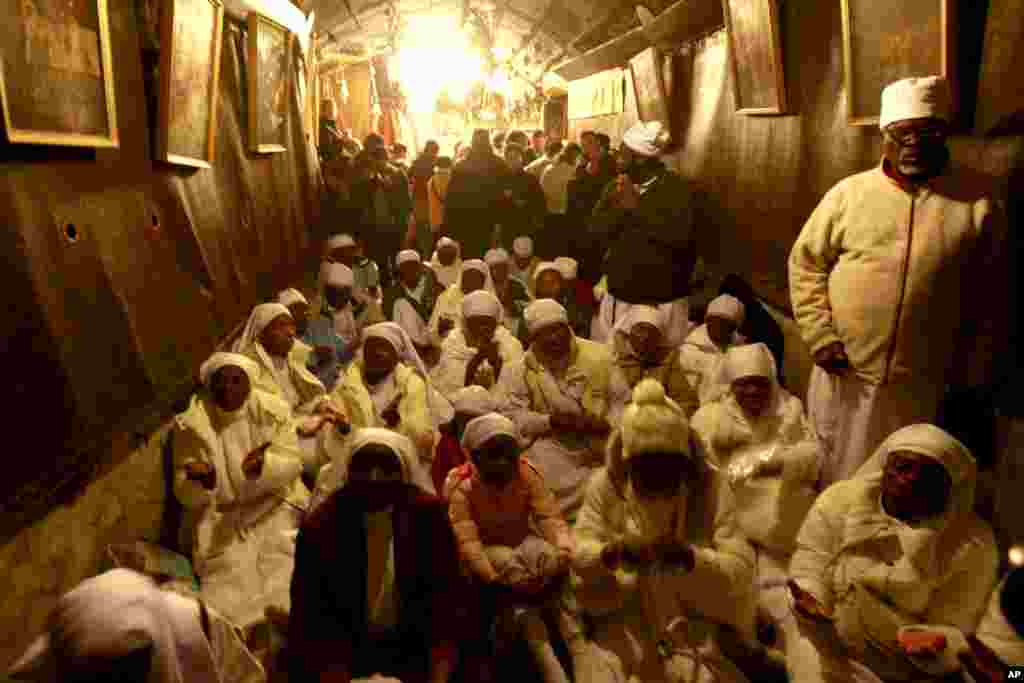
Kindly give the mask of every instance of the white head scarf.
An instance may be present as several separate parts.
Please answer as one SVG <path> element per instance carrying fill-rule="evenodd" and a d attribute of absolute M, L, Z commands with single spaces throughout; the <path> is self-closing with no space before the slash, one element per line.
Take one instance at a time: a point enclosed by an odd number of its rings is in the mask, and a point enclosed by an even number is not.
<path fill-rule="evenodd" d="M 400 266 L 402 263 L 413 261 L 421 264 L 421 257 L 417 251 L 411 249 L 407 249 L 399 252 L 396 258 L 396 264 Z"/>
<path fill-rule="evenodd" d="M 307 298 L 298 290 L 294 288 L 289 288 L 280 292 L 277 298 L 277 302 L 287 307 L 291 306 L 297 303 L 303 303 L 309 305 Z"/>
<path fill-rule="evenodd" d="M 497 436 L 503 435 L 512 437 L 518 442 L 520 438 L 514 423 L 506 417 L 496 412 L 492 412 L 476 418 L 467 423 L 460 443 L 464 449 L 471 451 L 476 450 Z"/>
<path fill-rule="evenodd" d="M 736 380 L 748 377 L 762 377 L 767 378 L 777 383 L 777 371 L 774 357 L 764 342 L 732 347 L 727 350 L 719 367 L 718 380 L 725 385 L 730 385 Z"/>
<path fill-rule="evenodd" d="M 503 312 L 503 306 L 497 296 L 486 290 L 479 290 L 465 296 L 462 303 L 462 321 L 470 317 L 485 316 L 497 320 L 500 324 Z"/>
<path fill-rule="evenodd" d="M 356 430 L 346 441 L 345 447 L 337 451 L 329 469 L 325 470 L 324 480 L 317 482 L 317 500 L 313 507 L 318 505 L 331 494 L 344 486 L 349 478 L 349 469 L 354 455 L 361 449 L 369 445 L 378 445 L 386 447 L 395 454 L 401 465 L 401 478 L 403 482 L 412 485 L 431 496 L 436 493 L 434 485 L 428 473 L 419 461 L 416 447 L 408 437 L 392 430 L 377 428 L 364 428 Z"/>
<path fill-rule="evenodd" d="M 552 299 L 538 299 L 530 304 L 524 311 L 524 317 L 528 331 L 531 335 L 546 326 L 559 323 L 568 324 L 568 317 L 566 309 L 559 303 Z"/>
<path fill-rule="evenodd" d="M 893 82 L 883 90 L 879 125 L 882 130 L 894 122 L 911 119 L 936 118 L 950 121 L 950 100 L 949 83 L 943 78 L 936 75 L 922 78 L 906 78 Z"/>
<path fill-rule="evenodd" d="M 202 365 L 200 369 L 200 380 L 202 384 L 208 387 L 210 382 L 217 371 L 226 366 L 236 366 L 243 370 L 249 376 L 250 382 L 254 382 L 260 372 L 256 363 L 248 357 L 237 353 L 221 352 L 215 352 Z"/>
<path fill-rule="evenodd" d="M 321 282 L 324 287 L 329 286 L 341 288 L 346 287 L 354 287 L 355 280 L 353 271 L 342 263 L 323 262 L 321 269 Z"/>
<path fill-rule="evenodd" d="M 460 243 L 454 240 L 449 237 L 445 236 L 440 238 L 436 246 L 437 250 L 450 246 L 455 247 L 458 251 L 460 247 Z"/>
<path fill-rule="evenodd" d="M 578 262 L 574 259 L 567 257 L 557 257 L 554 262 L 554 264 L 561 273 L 565 280 L 570 281 L 577 278 L 578 270 Z"/>
<path fill-rule="evenodd" d="M 564 281 L 566 278 L 564 271 L 554 262 L 546 261 L 538 264 L 533 275 L 533 281 L 535 285 L 543 273 L 548 271 L 557 273 Z"/>
<path fill-rule="evenodd" d="M 447 237 L 442 237 L 437 244 L 436 249 L 431 258 L 430 264 L 439 282 L 442 286 L 447 287 L 457 282 L 462 272 L 461 245 L 458 242 Z M 446 266 L 441 263 L 439 255 L 439 251 L 443 248 L 448 246 L 456 248 L 456 255 L 451 264 Z"/>
<path fill-rule="evenodd" d="M 451 420 L 454 415 L 454 411 L 448 401 L 433 388 L 426 366 L 416 349 L 408 333 L 399 324 L 392 322 L 382 322 L 365 328 L 363 337 L 364 343 L 370 339 L 377 338 L 387 341 L 395 351 L 400 361 L 418 373 L 426 384 L 428 404 L 435 425 L 445 424 Z"/>
<path fill-rule="evenodd" d="M 459 285 L 461 290 L 462 282 L 462 278 L 467 272 L 472 271 L 478 272 L 484 276 L 484 285 L 483 289 L 487 291 L 494 292 L 494 287 L 490 272 L 489 266 L 482 260 L 478 259 L 471 259 L 463 262 L 459 279 Z"/>
<path fill-rule="evenodd" d="M 286 306 L 276 302 L 261 304 L 254 307 L 241 336 L 236 341 L 232 349 L 236 353 L 244 353 L 251 347 L 255 345 L 263 331 L 271 322 L 281 316 L 286 316 L 291 319 L 291 314 Z M 259 351 L 265 353 L 260 346 Z"/>
<path fill-rule="evenodd" d="M 705 313 L 705 317 L 713 316 L 727 319 L 733 321 L 737 327 L 741 327 L 745 319 L 745 305 L 732 295 L 720 295 L 710 302 Z"/>
<path fill-rule="evenodd" d="M 513 251 L 519 258 L 527 258 L 532 256 L 534 247 L 532 238 L 525 236 L 519 236 L 513 242 Z"/>
<path fill-rule="evenodd" d="M 651 157 L 661 155 L 669 142 L 668 131 L 660 121 L 652 121 L 648 122 L 638 122 L 623 135 L 623 144 L 633 152 L 639 155 Z"/>
<path fill-rule="evenodd" d="M 666 314 L 662 309 L 640 304 L 630 306 L 626 313 L 615 323 L 613 344 L 617 362 L 627 359 L 637 359 L 637 353 L 628 337 L 636 325 L 643 323 L 651 325 L 661 332 L 663 348 L 668 345 L 665 340 Z"/>
<path fill-rule="evenodd" d="M 510 254 L 503 248 L 496 248 L 488 251 L 485 255 L 484 261 L 488 266 L 492 266 L 502 264 L 508 264 L 510 261 Z"/>
<path fill-rule="evenodd" d="M 490 391 L 478 385 L 471 385 L 460 389 L 452 394 L 451 401 L 455 412 L 480 416 L 497 410 L 498 402 Z"/>
<path fill-rule="evenodd" d="M 198 602 L 174 593 L 160 590 L 150 578 L 126 569 L 116 569 L 86 580 L 60 598 L 50 620 L 49 632 L 39 637 L 9 672 L 12 676 L 30 675 L 32 680 L 58 683 L 58 659 L 63 660 L 65 666 L 73 669 L 76 662 L 89 658 L 118 659 L 144 646 L 153 646 L 148 683 L 220 683 L 220 677 L 211 646 L 202 629 Z"/>
<path fill-rule="evenodd" d="M 945 512 L 939 516 L 913 527 L 903 525 L 898 535 L 906 558 L 915 569 L 927 577 L 940 572 L 944 564 L 952 560 L 955 550 L 963 541 L 964 523 L 972 518 L 977 478 L 977 467 L 974 457 L 963 444 L 943 430 L 933 425 L 921 423 L 905 427 L 893 433 L 881 444 L 872 457 L 861 466 L 853 477 L 868 484 L 868 497 L 881 507 L 881 483 L 888 458 L 893 452 L 908 451 L 927 457 L 941 464 L 951 479 L 951 488 Z"/>
<path fill-rule="evenodd" d="M 342 233 L 331 236 L 326 243 L 325 256 L 337 249 L 347 247 L 353 247 L 357 245 L 353 237 L 347 233 Z"/>

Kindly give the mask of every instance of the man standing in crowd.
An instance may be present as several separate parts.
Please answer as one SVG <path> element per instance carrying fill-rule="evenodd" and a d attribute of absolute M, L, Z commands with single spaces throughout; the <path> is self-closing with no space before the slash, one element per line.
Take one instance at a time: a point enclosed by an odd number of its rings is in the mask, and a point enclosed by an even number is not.
<path fill-rule="evenodd" d="M 850 477 L 890 433 L 908 424 L 936 421 L 945 388 L 984 383 L 985 368 L 971 368 L 968 361 L 995 357 L 996 328 L 1005 318 L 1005 265 L 998 256 L 1006 219 L 1001 205 L 992 199 L 992 188 L 986 178 L 952 165 L 946 143 L 950 120 L 948 83 L 939 77 L 898 80 L 883 91 L 880 127 L 883 133 L 883 159 L 877 168 L 846 178 L 827 193 L 805 225 L 792 250 L 789 262 L 790 290 L 796 320 L 815 361 L 808 394 L 808 411 L 826 449 L 822 485 Z M 984 286 L 984 293 L 967 291 L 974 286 Z"/>
<path fill-rule="evenodd" d="M 496 226 L 502 219 L 501 212 L 493 210 L 495 206 L 504 202 L 503 185 L 508 170 L 504 161 L 496 155 L 490 143 L 488 130 L 478 128 L 473 135 L 470 150 L 466 159 L 456 164 L 449 183 L 445 207 L 446 234 L 461 244 L 463 259 L 482 259 L 486 252 L 491 246 Z"/>
<path fill-rule="evenodd" d="M 411 217 L 412 203 L 408 180 L 404 172 L 390 163 L 387 147 L 383 137 L 374 132 L 366 137 L 363 151 L 356 160 L 357 178 L 352 190 L 353 198 L 360 208 L 361 218 L 361 233 L 372 236 L 367 243 L 369 250 L 368 257 L 381 267 L 381 285 L 388 286 L 391 282 L 391 263 L 399 250 Z"/>

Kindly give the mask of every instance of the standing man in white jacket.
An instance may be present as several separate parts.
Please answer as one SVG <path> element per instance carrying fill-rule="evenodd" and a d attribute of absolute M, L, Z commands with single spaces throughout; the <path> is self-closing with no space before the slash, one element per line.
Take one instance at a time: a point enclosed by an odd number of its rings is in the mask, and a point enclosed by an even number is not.
<path fill-rule="evenodd" d="M 828 192 L 805 225 L 792 250 L 789 262 L 790 291 L 795 317 L 815 360 L 808 393 L 808 412 L 826 450 L 821 483 L 827 485 L 850 476 L 890 433 L 911 423 L 936 421 L 945 387 L 984 383 L 988 368 L 969 366 L 969 362 L 991 362 L 995 347 L 978 343 L 997 339 L 998 324 L 1006 318 L 1004 262 L 998 255 L 1006 217 L 986 177 L 952 165 L 946 143 L 950 121 L 948 85 L 941 77 L 903 79 L 888 86 L 882 96 L 883 159 L 878 167 L 846 178 Z"/>

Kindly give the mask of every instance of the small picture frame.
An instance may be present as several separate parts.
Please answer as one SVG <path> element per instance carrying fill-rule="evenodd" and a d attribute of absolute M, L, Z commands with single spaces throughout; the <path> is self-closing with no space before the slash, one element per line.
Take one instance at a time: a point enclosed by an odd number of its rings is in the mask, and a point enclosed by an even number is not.
<path fill-rule="evenodd" d="M 270 19 L 256 13 L 249 13 L 248 18 L 248 99 L 249 147 L 252 152 L 261 154 L 286 152 L 286 128 L 288 124 L 290 59 L 291 48 L 288 30 Z"/>
<path fill-rule="evenodd" d="M 889 84 L 902 78 L 941 75 L 949 81 L 954 112 L 957 100 L 955 77 L 955 2 L 951 0 L 842 0 L 845 85 L 848 105 L 848 123 L 855 126 L 878 126 L 882 91 Z"/>
<path fill-rule="evenodd" d="M 0 23 L 0 100 L 6 137 L 9 143 L 101 148 L 117 148 L 119 143 L 108 9 L 107 0 L 0 0 L 3 19 Z"/>
<path fill-rule="evenodd" d="M 160 113 L 157 156 L 163 162 L 200 168 L 209 168 L 214 160 L 217 125 L 217 109 L 224 8 L 221 0 L 164 0 L 161 18 Z"/>
<path fill-rule="evenodd" d="M 724 20 L 726 24 L 736 107 L 736 113 L 757 116 L 786 114 L 787 108 L 787 98 L 778 0 L 722 0 Z"/>

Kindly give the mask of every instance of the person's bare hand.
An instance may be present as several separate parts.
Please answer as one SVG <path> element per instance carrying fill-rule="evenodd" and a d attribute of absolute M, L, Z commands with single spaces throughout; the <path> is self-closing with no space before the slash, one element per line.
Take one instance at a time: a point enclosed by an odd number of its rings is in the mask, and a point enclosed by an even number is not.
<path fill-rule="evenodd" d="M 947 648 L 947 640 L 944 634 L 930 631 L 904 631 L 898 635 L 898 643 L 906 655 L 911 656 L 930 658 L 936 657 Z"/>
<path fill-rule="evenodd" d="M 832 617 L 831 611 L 824 608 L 812 594 L 804 590 L 797 584 L 795 580 L 789 579 L 787 585 L 793 597 L 796 610 L 803 616 L 810 619 L 821 621 L 831 621 Z"/>
<path fill-rule="evenodd" d="M 616 195 L 619 206 L 624 209 L 633 209 L 637 208 L 639 201 L 639 196 L 636 187 L 627 175 L 623 174 L 616 179 Z"/>
<path fill-rule="evenodd" d="M 258 479 L 261 475 L 265 458 L 265 452 L 270 444 L 266 444 L 249 453 L 245 458 L 242 463 L 243 472 L 247 479 Z"/>
<path fill-rule="evenodd" d="M 205 462 L 190 462 L 185 466 L 186 476 L 189 480 L 199 482 L 206 490 L 212 490 L 216 485 L 216 471 L 213 466 Z"/>
<path fill-rule="evenodd" d="M 841 375 L 851 368 L 849 359 L 846 354 L 843 344 L 837 341 L 830 344 L 818 350 L 814 355 L 814 359 L 815 363 L 829 374 L 834 375 Z"/>

